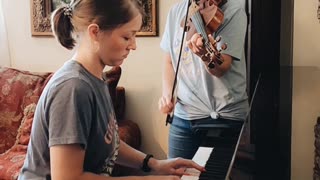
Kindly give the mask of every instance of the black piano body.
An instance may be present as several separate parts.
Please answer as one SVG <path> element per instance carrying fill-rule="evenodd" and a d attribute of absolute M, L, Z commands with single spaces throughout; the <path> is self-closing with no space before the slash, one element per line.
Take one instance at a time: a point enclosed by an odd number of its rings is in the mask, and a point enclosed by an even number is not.
<path fill-rule="evenodd" d="M 217 123 L 213 124 L 207 123 L 200 123 L 194 126 L 196 129 L 194 130 L 199 132 L 197 133 L 206 133 L 205 137 L 200 147 L 213 147 L 212 153 L 210 155 L 205 166 L 206 172 L 201 173 L 198 180 L 237 180 L 248 179 L 246 178 L 238 178 L 232 173 L 234 170 L 234 165 L 239 147 L 240 142 L 244 129 L 246 123 L 242 121 L 227 120 L 223 120 L 222 123 Z"/>

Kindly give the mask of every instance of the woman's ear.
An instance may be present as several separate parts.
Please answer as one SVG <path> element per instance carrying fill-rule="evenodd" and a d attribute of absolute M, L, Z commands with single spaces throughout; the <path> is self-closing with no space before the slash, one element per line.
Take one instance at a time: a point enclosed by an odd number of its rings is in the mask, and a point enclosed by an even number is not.
<path fill-rule="evenodd" d="M 98 41 L 99 26 L 96 24 L 90 24 L 87 29 L 88 29 L 88 31 L 90 38 L 94 41 Z"/>
<path fill-rule="evenodd" d="M 100 47 L 99 42 L 99 26 L 96 24 L 90 24 L 87 29 L 91 44 L 91 47 L 94 52 L 98 52 Z"/>

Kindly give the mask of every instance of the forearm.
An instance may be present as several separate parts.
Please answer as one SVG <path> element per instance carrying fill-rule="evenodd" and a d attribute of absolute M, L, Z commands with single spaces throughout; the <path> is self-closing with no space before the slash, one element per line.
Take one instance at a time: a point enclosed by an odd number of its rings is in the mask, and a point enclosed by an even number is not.
<path fill-rule="evenodd" d="M 80 145 L 74 144 L 72 145 L 59 145 L 50 147 L 50 159 L 51 157 L 50 165 L 51 179 L 54 180 L 62 180 L 60 179 L 67 180 L 111 180 L 115 178 L 109 177 L 105 176 L 84 171 L 83 169 L 83 165 L 85 154 L 84 149 Z M 139 180 L 142 177 L 127 177 L 125 178 L 116 178 L 117 179 Z"/>
<path fill-rule="evenodd" d="M 143 178 L 143 179 L 147 179 L 145 177 L 137 176 L 132 176 L 128 177 L 130 176 L 122 177 L 111 177 L 95 174 L 87 172 L 84 172 L 79 178 L 75 178 L 75 180 L 139 180 Z"/>
<path fill-rule="evenodd" d="M 142 152 L 135 149 L 126 144 L 125 142 L 121 141 L 120 140 L 119 154 L 117 159 L 117 163 L 125 166 L 137 169 L 141 168 L 142 166 L 143 159 L 145 158 L 146 154 L 142 153 Z"/>
<path fill-rule="evenodd" d="M 138 169 L 140 169 L 142 166 L 143 161 L 146 156 L 146 154 L 131 147 L 124 142 L 122 140 L 120 143 L 119 154 L 117 160 L 117 162 L 118 164 L 133 168 Z M 151 169 L 153 172 L 159 165 L 159 160 L 158 160 L 154 158 L 150 158 L 149 162 L 148 160 L 148 165 Z"/>
<path fill-rule="evenodd" d="M 173 86 L 175 74 L 171 60 L 170 54 L 166 54 L 165 59 L 163 65 L 163 75 L 162 82 L 163 86 L 162 88 L 163 92 L 162 95 L 166 97 L 171 97 L 172 93 Z"/>
<path fill-rule="evenodd" d="M 67 180 L 143 180 L 176 180 L 180 179 L 179 177 L 175 176 L 158 176 L 154 175 L 142 176 L 132 176 L 114 177 L 110 177 L 106 176 L 98 175 L 91 173 L 83 173 L 80 177 L 71 179 L 65 178 L 62 179 Z"/>

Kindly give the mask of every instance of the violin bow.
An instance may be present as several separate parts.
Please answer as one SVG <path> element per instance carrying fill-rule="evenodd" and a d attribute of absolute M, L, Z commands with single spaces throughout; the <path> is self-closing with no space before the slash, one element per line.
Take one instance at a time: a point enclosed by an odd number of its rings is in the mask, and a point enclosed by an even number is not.
<path fill-rule="evenodd" d="M 179 69 L 181 58 L 182 51 L 185 35 L 185 33 L 182 33 L 182 39 L 181 41 L 179 55 L 177 64 L 176 69 L 175 76 L 173 84 L 173 86 L 171 94 L 171 102 L 173 102 L 175 89 L 176 89 L 177 79 Z M 188 6 L 186 13 L 184 25 L 183 29 L 185 30 L 186 28 L 187 22 L 187 18 L 189 14 L 189 6 L 191 5 L 192 1 L 193 0 L 188 0 L 188 3 L 187 8 Z M 166 126 L 167 126 L 169 122 L 171 124 L 173 121 L 174 107 L 173 110 L 170 114 L 167 114 L 166 121 Z"/>

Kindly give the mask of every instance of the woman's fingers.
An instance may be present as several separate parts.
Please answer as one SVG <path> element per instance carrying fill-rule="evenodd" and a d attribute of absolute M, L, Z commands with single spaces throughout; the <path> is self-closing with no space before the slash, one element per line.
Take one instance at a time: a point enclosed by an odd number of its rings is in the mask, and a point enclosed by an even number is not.
<path fill-rule="evenodd" d="M 189 49 L 191 49 L 193 53 L 198 54 L 196 55 L 201 55 L 201 53 L 203 50 L 203 39 L 200 34 L 197 33 L 193 35 L 190 40 L 187 41 L 187 46 L 188 44 Z"/>
<path fill-rule="evenodd" d="M 210 42 L 214 47 L 216 43 L 217 42 L 210 33 L 208 36 Z"/>
<path fill-rule="evenodd" d="M 171 112 L 173 108 L 173 104 L 169 98 L 161 97 L 159 100 L 158 104 L 159 108 L 162 113 L 166 113 L 167 114 Z"/>
<path fill-rule="evenodd" d="M 179 176 L 188 175 L 190 174 L 186 173 L 186 169 L 188 168 L 183 167 L 181 168 L 179 168 L 174 170 L 174 174 Z"/>
<path fill-rule="evenodd" d="M 182 167 L 190 168 L 194 168 L 200 171 L 205 171 L 205 168 L 196 163 L 192 160 L 185 159 L 181 158 L 177 158 L 176 161 L 176 166 L 177 164 L 176 168 L 178 169 Z"/>

